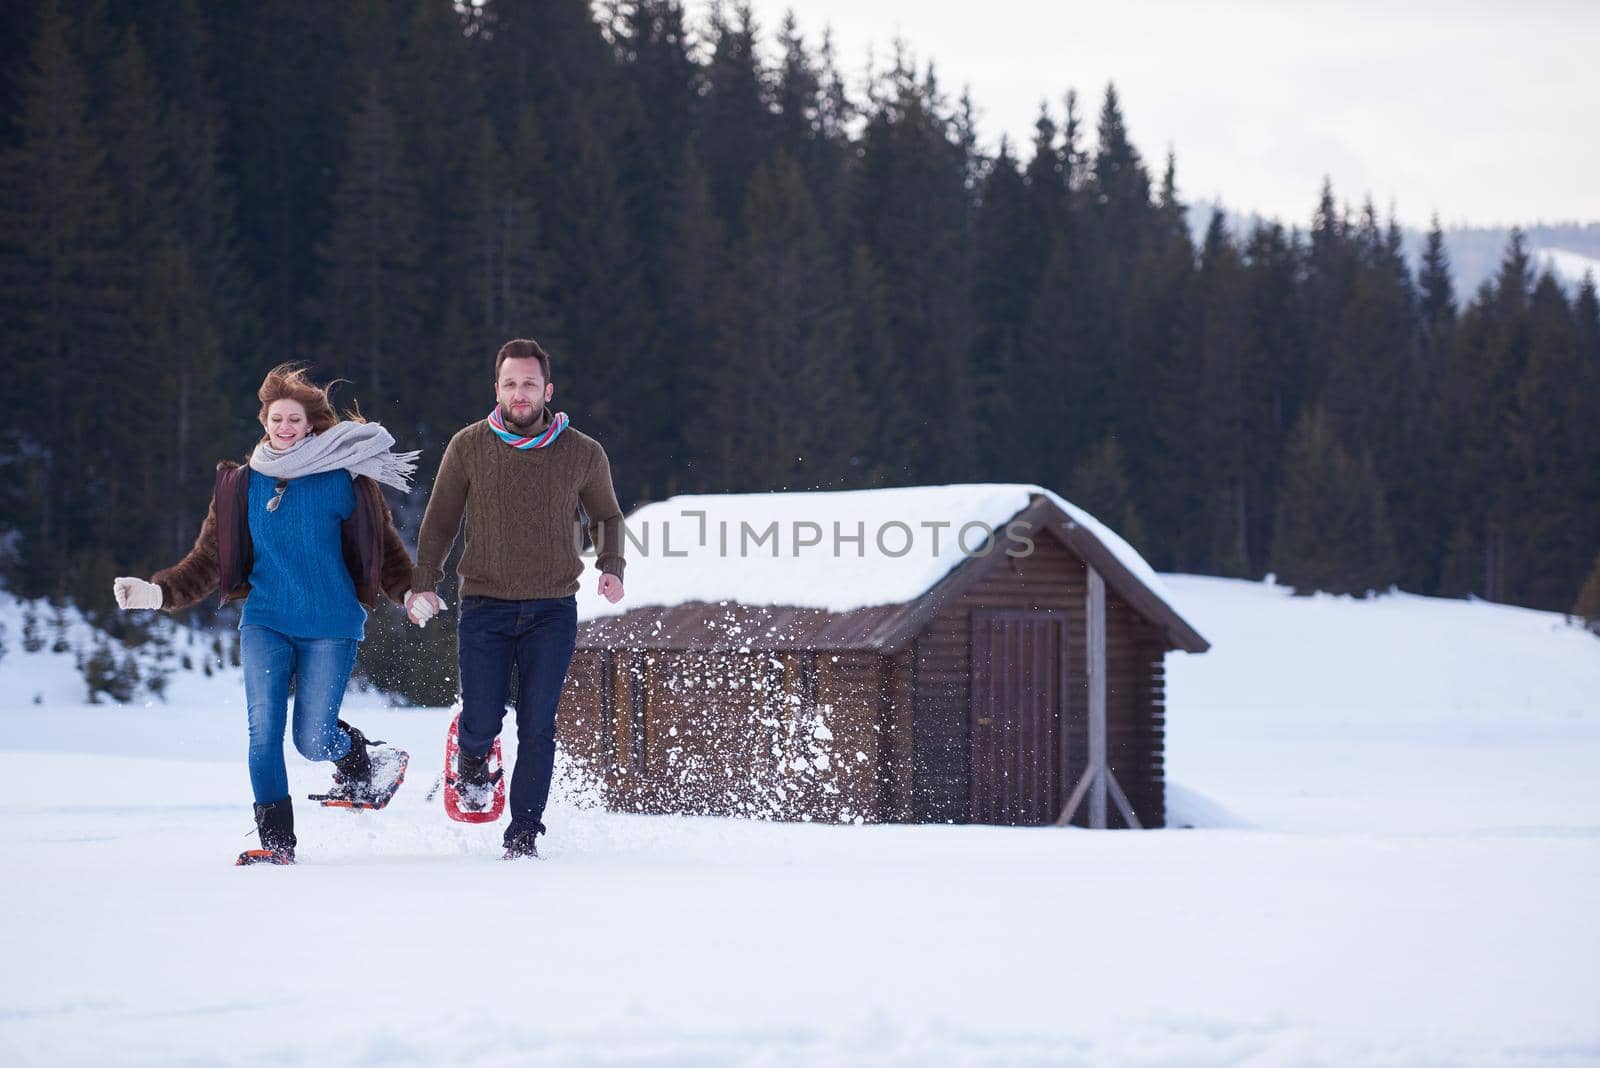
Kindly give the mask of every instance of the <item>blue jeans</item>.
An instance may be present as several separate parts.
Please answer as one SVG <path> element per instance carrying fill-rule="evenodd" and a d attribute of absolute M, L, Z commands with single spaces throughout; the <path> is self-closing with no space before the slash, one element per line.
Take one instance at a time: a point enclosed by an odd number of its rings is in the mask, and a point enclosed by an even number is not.
<path fill-rule="evenodd" d="M 308 761 L 338 760 L 349 753 L 350 737 L 338 727 L 338 714 L 357 653 L 358 641 L 345 638 L 295 638 L 260 625 L 241 626 L 241 655 L 248 707 L 249 737 L 249 771 L 256 804 L 271 804 L 289 797 L 283 748 L 291 677 L 295 681 L 294 740 L 297 749 Z"/>
<path fill-rule="evenodd" d="M 458 618 L 458 651 L 463 705 L 459 733 L 460 748 L 473 755 L 486 755 L 501 730 L 513 664 L 519 676 L 516 706 L 518 753 L 509 795 L 511 819 L 507 837 L 539 824 L 548 799 L 553 769 L 557 709 L 577 637 L 576 596 L 516 601 L 479 596 L 463 597 Z"/>

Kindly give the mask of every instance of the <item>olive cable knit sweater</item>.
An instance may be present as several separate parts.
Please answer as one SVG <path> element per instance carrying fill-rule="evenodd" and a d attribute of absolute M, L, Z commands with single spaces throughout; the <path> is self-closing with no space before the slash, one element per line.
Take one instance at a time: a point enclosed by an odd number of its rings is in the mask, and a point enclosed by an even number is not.
<path fill-rule="evenodd" d="M 600 443 L 570 426 L 545 448 L 518 450 L 500 440 L 485 418 L 462 429 L 448 443 L 433 486 L 420 531 L 411 590 L 430 593 L 443 577 L 442 569 L 466 515 L 465 547 L 458 570 L 461 596 L 479 595 L 511 600 L 558 598 L 576 593 L 583 568 L 578 516 L 579 504 L 589 517 L 588 532 L 597 549 L 596 567 L 621 578 L 624 567 L 621 509 L 615 497 L 608 458 Z"/>

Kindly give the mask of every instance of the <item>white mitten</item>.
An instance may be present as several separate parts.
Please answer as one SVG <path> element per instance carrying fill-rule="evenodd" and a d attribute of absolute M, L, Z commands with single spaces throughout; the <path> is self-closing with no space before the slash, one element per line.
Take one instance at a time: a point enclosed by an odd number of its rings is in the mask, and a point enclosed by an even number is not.
<path fill-rule="evenodd" d="M 433 598 L 425 595 L 412 595 L 407 611 L 411 621 L 420 627 L 424 627 L 439 611 L 442 603 L 437 608 Z"/>
<path fill-rule="evenodd" d="M 123 609 L 159 609 L 163 602 L 163 594 L 160 586 L 135 577 L 119 577 L 114 580 L 114 596 L 119 607 Z"/>

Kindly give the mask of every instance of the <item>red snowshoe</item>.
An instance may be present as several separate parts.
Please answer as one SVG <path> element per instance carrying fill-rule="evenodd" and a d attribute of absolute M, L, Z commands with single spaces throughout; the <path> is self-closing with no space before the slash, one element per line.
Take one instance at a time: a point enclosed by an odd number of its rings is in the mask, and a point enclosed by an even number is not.
<path fill-rule="evenodd" d="M 466 823 L 489 823 L 499 819 L 505 808 L 506 799 L 501 742 L 497 736 L 487 757 L 480 763 L 461 753 L 458 737 L 460 716 L 459 712 L 452 718 L 447 735 L 443 787 L 443 800 L 447 815 L 453 820 Z"/>

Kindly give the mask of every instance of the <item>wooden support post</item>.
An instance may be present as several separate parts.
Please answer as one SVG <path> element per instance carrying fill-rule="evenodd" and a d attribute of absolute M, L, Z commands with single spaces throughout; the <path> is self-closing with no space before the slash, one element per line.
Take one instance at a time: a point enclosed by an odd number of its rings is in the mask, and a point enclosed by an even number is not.
<path fill-rule="evenodd" d="M 1107 651 L 1104 579 L 1094 568 L 1089 567 L 1088 574 L 1087 630 L 1088 732 L 1088 767 L 1093 774 L 1089 794 L 1089 827 L 1103 830 L 1107 825 L 1107 721 L 1106 695 Z"/>
<path fill-rule="evenodd" d="M 1106 772 L 1106 780 L 1119 811 L 1128 827 L 1132 829 L 1142 829 L 1142 826 L 1114 774 L 1107 767 Z"/>
<path fill-rule="evenodd" d="M 1088 790 L 1093 779 L 1095 770 L 1091 767 L 1086 769 L 1063 808 L 1056 822 L 1056 826 L 1065 826 L 1069 825 Z"/>
<path fill-rule="evenodd" d="M 1058 817 L 1057 826 L 1067 826 L 1087 795 L 1089 803 L 1089 827 L 1099 829 L 1107 828 L 1107 806 L 1108 792 L 1128 828 L 1142 829 L 1142 825 L 1122 788 L 1109 767 L 1107 751 L 1107 649 L 1105 607 L 1105 588 L 1102 576 L 1091 566 L 1088 570 L 1086 666 L 1088 686 L 1088 739 L 1087 766 Z"/>

